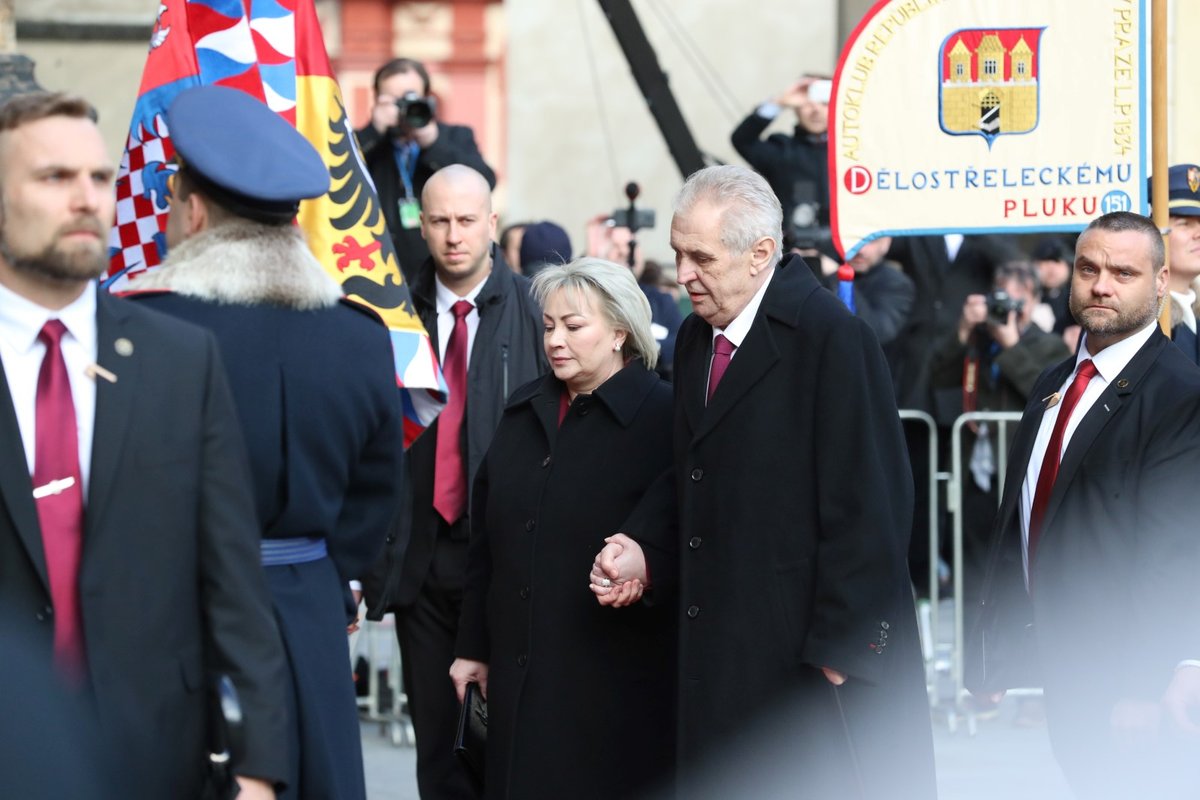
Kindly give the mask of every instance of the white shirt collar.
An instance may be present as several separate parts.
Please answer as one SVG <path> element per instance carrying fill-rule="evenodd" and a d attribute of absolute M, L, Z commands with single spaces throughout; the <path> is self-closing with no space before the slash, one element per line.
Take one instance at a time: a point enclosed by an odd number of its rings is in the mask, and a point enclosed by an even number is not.
<path fill-rule="evenodd" d="M 466 300 L 473 306 L 477 306 L 476 299 L 487 281 L 487 277 L 480 281 L 465 295 L 460 297 L 442 283 L 439 277 L 435 275 L 436 309 L 439 314 L 449 311 L 454 304 L 460 300 Z"/>
<path fill-rule="evenodd" d="M 1150 339 L 1159 321 L 1156 317 L 1151 323 L 1128 337 L 1105 348 L 1099 354 L 1092 356 L 1088 350 L 1087 334 L 1085 334 L 1077 355 L 1076 366 L 1084 360 L 1090 358 L 1096 368 L 1098 373 L 1108 384 L 1119 375 L 1145 343 Z"/>
<path fill-rule="evenodd" d="M 732 344 L 736 348 L 740 348 L 752 325 L 767 289 L 777 268 L 773 267 L 758 290 L 745 307 L 724 329 L 713 327 L 713 339 L 718 335 L 724 335 Z"/>
<path fill-rule="evenodd" d="M 27 352 L 35 346 L 39 333 L 49 319 L 60 319 L 70 334 L 89 352 L 94 353 L 96 349 L 96 282 L 89 281 L 80 296 L 65 307 L 56 311 L 45 308 L 18 294 L 5 286 L 0 285 L 0 333 L 15 351 Z"/>
<path fill-rule="evenodd" d="M 948 259 L 953 262 L 962 246 L 965 238 L 963 234 L 945 234 L 944 238 Z"/>

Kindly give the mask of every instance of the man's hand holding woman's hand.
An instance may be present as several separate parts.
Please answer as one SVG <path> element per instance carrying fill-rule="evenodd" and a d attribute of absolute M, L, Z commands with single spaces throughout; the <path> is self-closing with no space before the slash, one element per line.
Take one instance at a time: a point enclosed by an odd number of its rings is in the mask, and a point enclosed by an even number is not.
<path fill-rule="evenodd" d="M 644 554 L 639 544 L 622 532 L 605 539 L 606 545 L 597 555 L 589 576 L 589 587 L 601 605 L 616 607 L 631 605 L 640 600 L 648 582 L 647 569 Z"/>

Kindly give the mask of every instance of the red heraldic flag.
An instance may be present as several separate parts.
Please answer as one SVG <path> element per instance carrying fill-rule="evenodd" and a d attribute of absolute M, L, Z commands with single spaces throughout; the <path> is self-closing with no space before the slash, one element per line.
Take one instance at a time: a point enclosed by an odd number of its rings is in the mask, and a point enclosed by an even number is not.
<path fill-rule="evenodd" d="M 176 95 L 193 85 L 216 84 L 237 88 L 256 97 L 297 127 L 317 150 L 329 168 L 332 186 L 328 195 L 302 202 L 298 220 L 314 253 L 345 294 L 375 309 L 389 329 L 404 407 L 406 447 L 420 435 L 445 405 L 446 389 L 432 345 L 412 306 L 374 189 L 343 107 L 340 90 L 333 76 L 312 0 L 166 0 L 160 5 L 126 148 L 117 179 L 117 215 L 110 243 L 110 267 L 103 285 L 118 291 L 138 272 L 156 267 L 165 256 L 168 178 L 175 168 L 165 112 Z"/>

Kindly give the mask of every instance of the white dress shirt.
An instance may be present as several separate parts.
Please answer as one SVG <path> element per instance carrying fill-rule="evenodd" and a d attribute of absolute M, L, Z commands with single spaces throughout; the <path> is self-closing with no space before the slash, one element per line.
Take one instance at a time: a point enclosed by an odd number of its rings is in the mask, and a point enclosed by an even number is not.
<path fill-rule="evenodd" d="M 435 275 L 437 323 L 438 331 L 439 352 L 444 362 L 450 336 L 453 330 L 456 318 L 452 310 L 453 305 L 460 300 L 467 300 L 473 307 L 466 317 L 468 337 L 466 352 L 467 365 L 469 365 L 475 336 L 479 326 L 480 319 L 476 300 L 487 279 L 482 280 L 464 296 L 460 297 L 447 287 Z"/>
<path fill-rule="evenodd" d="M 1144 328 L 1121 341 L 1110 345 L 1094 356 L 1088 351 L 1088 341 L 1085 334 L 1078 351 L 1075 368 L 1058 389 L 1060 398 L 1064 397 L 1082 361 L 1090 358 L 1097 371 L 1080 397 L 1064 430 L 1060 459 L 1066 453 L 1074 432 L 1107 387 L 1125 368 L 1134 356 L 1152 335 L 1158 323 L 1156 319 Z M 1062 402 L 1058 402 L 1044 413 L 1029 461 L 1020 499 L 1020 506 L 1023 562 L 1027 589 L 1029 578 L 1028 544 L 1029 538 L 1029 522 L 1036 488 L 1042 464 Z"/>
<path fill-rule="evenodd" d="M 766 291 L 774 274 L 775 268 L 773 267 L 760 287 L 750 300 L 746 306 L 725 328 L 718 328 L 714 327 L 712 337 L 715 342 L 716 335 L 723 335 L 730 341 L 734 348 L 730 358 L 734 358 L 751 328 Z"/>
<path fill-rule="evenodd" d="M 60 341 L 70 383 L 76 418 L 79 456 L 83 495 L 86 500 L 89 483 L 96 400 L 96 384 L 86 369 L 97 361 L 96 284 L 90 281 L 80 297 L 61 310 L 54 311 L 41 307 L 0 284 L 0 356 L 22 438 L 29 471 L 33 475 L 36 447 L 36 399 L 38 378 L 46 350 L 38 335 L 46 322 L 52 319 L 60 319 L 68 331 Z"/>

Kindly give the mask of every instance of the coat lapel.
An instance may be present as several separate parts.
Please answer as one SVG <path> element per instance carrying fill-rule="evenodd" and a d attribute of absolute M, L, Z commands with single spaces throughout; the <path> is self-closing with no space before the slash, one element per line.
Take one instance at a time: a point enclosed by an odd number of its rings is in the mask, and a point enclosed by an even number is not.
<path fill-rule="evenodd" d="M 779 359 L 779 352 L 765 315 L 760 311 L 742 345 L 737 350 L 701 419 L 699 427 L 695 428 L 694 440 L 701 438 L 707 434 L 770 369 Z M 707 386 L 703 387 L 700 399 L 707 393 Z M 707 369 L 701 373 L 707 375 Z"/>
<path fill-rule="evenodd" d="M 36 506 L 32 494 L 32 484 L 22 439 L 4 369 L 0 364 L 0 495 L 16 530 L 16 534 L 24 545 L 47 592 L 49 588 L 47 569 Z"/>
<path fill-rule="evenodd" d="M 528 400 L 535 415 L 538 419 L 544 431 L 546 439 L 552 449 L 557 436 L 559 425 L 559 411 L 562 400 L 561 394 L 562 388 L 551 372 L 544 377 L 539 389 Z M 509 406 L 519 404 L 514 401 Z"/>
<path fill-rule="evenodd" d="M 698 392 L 689 387 L 689 401 L 697 405 L 691 417 L 694 441 L 706 435 L 771 369 L 782 358 L 772 330 L 776 324 L 796 328 L 809 296 L 824 291 L 803 259 L 790 254 L 776 266 L 751 328 L 733 358 L 708 407 L 704 407 L 709 361 L 712 353 L 711 328 L 707 325 L 699 326 L 707 335 L 702 342 L 692 341 L 692 357 L 701 359 L 701 363 L 690 365 L 695 371 L 691 383 L 699 385 Z"/>
<path fill-rule="evenodd" d="M 1054 515 L 1060 506 L 1067 490 L 1095 439 L 1114 416 L 1123 403 L 1123 399 L 1134 390 L 1168 341 L 1162 333 L 1156 331 L 1123 370 L 1105 389 L 1076 428 L 1061 458 L 1059 468 L 1045 514 L 1042 527 L 1044 533 L 1052 532 Z"/>
<path fill-rule="evenodd" d="M 1010 450 L 999 519 L 1004 524 L 1017 507 L 1024 478 L 1028 471 L 1031 454 L 1046 410 L 1046 398 L 1061 385 L 1074 366 L 1074 357 L 1056 368 L 1042 381 L 1037 384 L 1019 425 Z"/>
<path fill-rule="evenodd" d="M 712 349 L 712 327 L 694 314 L 684 325 L 690 324 L 690 330 L 681 333 L 676 350 L 675 377 L 675 393 L 680 396 L 688 430 L 696 431 L 700 425 L 705 411 L 706 382 Z"/>
<path fill-rule="evenodd" d="M 102 518 L 116 478 L 129 423 L 135 412 L 141 358 L 138 351 L 140 343 L 129 322 L 129 309 L 120 301 L 101 291 L 97 293 L 97 363 L 117 377 L 115 383 L 102 379 L 96 380 L 96 414 L 87 508 L 85 514 L 85 548 L 89 547 L 99 527 L 98 522 Z"/>

